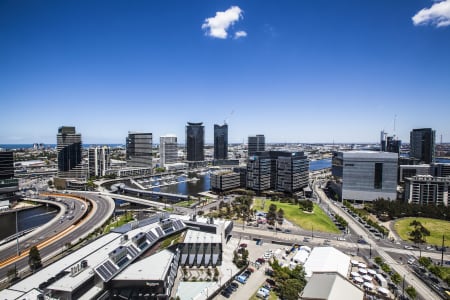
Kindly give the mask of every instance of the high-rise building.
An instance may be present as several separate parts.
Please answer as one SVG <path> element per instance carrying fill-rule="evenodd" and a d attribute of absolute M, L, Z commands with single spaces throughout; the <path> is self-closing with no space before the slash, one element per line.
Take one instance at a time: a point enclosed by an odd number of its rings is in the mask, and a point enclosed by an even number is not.
<path fill-rule="evenodd" d="M 289 193 L 294 193 L 299 191 L 308 186 L 309 180 L 309 162 L 306 155 L 304 155 L 304 152 L 285 152 L 279 154 L 277 160 L 277 168 L 276 187 L 277 191 Z"/>
<path fill-rule="evenodd" d="M 255 136 L 249 136 L 248 139 L 248 157 L 249 157 L 256 154 L 256 152 L 261 152 L 265 151 L 265 136 L 263 135 L 257 135 Z"/>
<path fill-rule="evenodd" d="M 410 134 L 410 157 L 418 159 L 423 163 L 430 164 L 434 162 L 435 142 L 435 131 L 430 128 L 423 128 L 421 129 L 413 129 Z"/>
<path fill-rule="evenodd" d="M 133 133 L 129 132 L 128 136 L 126 139 L 126 154 L 127 166 L 132 167 L 152 168 L 152 133 Z"/>
<path fill-rule="evenodd" d="M 58 129 L 57 140 L 58 173 L 57 174 L 59 178 L 86 178 L 86 171 L 82 164 L 82 145 L 81 134 L 75 132 L 75 127 L 71 126 L 63 126 Z"/>
<path fill-rule="evenodd" d="M 18 179 L 14 179 L 14 157 L 12 151 L 0 151 L 0 207 L 9 207 L 10 200 L 14 200 L 15 194 L 18 190 Z"/>
<path fill-rule="evenodd" d="M 89 172 L 89 177 L 98 177 L 106 175 L 106 171 L 111 168 L 110 151 L 110 147 L 106 146 L 99 147 L 89 148 L 88 152 Z"/>
<path fill-rule="evenodd" d="M 263 152 L 259 152 L 255 155 L 249 157 L 247 164 L 247 188 L 257 191 L 262 191 L 270 189 L 288 193 L 295 193 L 301 190 L 308 185 L 309 177 L 309 161 L 303 152 L 269 151 L 265 151 Z"/>
<path fill-rule="evenodd" d="M 160 137 L 160 144 L 159 148 L 160 156 L 160 163 L 161 167 L 163 167 L 168 164 L 178 163 L 177 162 L 178 156 L 178 148 L 177 137 L 174 135 L 166 135 Z"/>
<path fill-rule="evenodd" d="M 387 136 L 387 132 L 381 131 L 381 133 L 380 150 L 383 152 L 387 152 L 396 153 L 400 154 L 401 142 L 401 140 L 398 140 L 395 135 L 393 136 Z"/>
<path fill-rule="evenodd" d="M 398 154 L 394 153 L 369 151 L 350 151 L 346 152 L 335 152 L 332 161 L 332 175 L 338 178 L 342 185 L 340 192 L 341 199 L 348 200 L 372 201 L 381 198 L 393 200 L 396 199 L 398 159 Z"/>
<path fill-rule="evenodd" d="M 189 162 L 197 162 L 204 161 L 204 127 L 202 122 L 196 123 L 188 122 L 186 126 L 186 154 L 187 152 L 186 160 Z"/>
<path fill-rule="evenodd" d="M 228 158 L 228 124 L 220 125 L 215 124 L 214 127 L 214 159 L 217 160 L 223 160 Z"/>

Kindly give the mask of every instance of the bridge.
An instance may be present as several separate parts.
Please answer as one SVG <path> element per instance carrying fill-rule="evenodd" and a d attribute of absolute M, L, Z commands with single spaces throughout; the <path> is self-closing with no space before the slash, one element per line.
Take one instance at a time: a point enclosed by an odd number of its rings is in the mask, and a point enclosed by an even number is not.
<path fill-rule="evenodd" d="M 112 185 L 110 189 L 112 193 L 118 193 L 116 194 L 122 193 L 136 195 L 137 197 L 144 196 L 148 196 L 154 199 L 166 199 L 172 202 L 175 202 L 188 200 L 189 196 L 180 194 L 173 194 L 169 193 L 159 192 L 148 190 L 138 189 L 130 187 L 123 183 L 119 183 Z"/>

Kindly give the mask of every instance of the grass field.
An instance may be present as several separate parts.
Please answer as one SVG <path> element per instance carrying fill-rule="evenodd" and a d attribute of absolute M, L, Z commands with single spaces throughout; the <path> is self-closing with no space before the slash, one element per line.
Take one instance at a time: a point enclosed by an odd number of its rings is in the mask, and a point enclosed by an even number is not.
<path fill-rule="evenodd" d="M 430 231 L 430 236 L 426 237 L 427 244 L 436 245 L 442 245 L 442 234 L 445 238 L 445 245 L 450 247 L 450 222 L 442 220 L 426 218 L 406 218 L 398 220 L 395 224 L 395 228 L 397 232 L 401 239 L 405 240 L 409 240 L 409 232 L 415 228 L 408 225 L 414 220 L 419 221 L 424 227 Z"/>
<path fill-rule="evenodd" d="M 264 200 L 260 198 L 255 198 L 254 200 L 253 209 L 255 209 L 267 212 L 269 207 L 272 203 L 276 205 L 277 209 L 281 208 L 283 209 L 285 218 L 291 222 L 303 228 L 304 229 L 325 232 L 336 233 L 340 233 L 340 232 L 333 222 L 332 222 L 323 210 L 318 206 L 315 203 L 313 213 L 306 213 L 301 210 L 298 205 L 269 200 Z M 264 208 L 262 207 L 264 204 Z"/>

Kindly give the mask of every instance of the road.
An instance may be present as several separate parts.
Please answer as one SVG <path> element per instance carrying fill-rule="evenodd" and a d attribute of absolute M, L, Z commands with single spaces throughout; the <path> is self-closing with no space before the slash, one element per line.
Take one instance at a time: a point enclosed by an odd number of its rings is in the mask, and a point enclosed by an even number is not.
<path fill-rule="evenodd" d="M 73 197 L 68 194 L 56 196 L 59 198 L 64 198 L 67 203 L 74 203 L 73 213 L 74 217 L 72 220 L 65 220 L 61 223 L 61 214 L 66 215 L 62 211 L 53 220 L 32 233 L 21 238 L 19 242 L 21 252 L 19 257 L 16 256 L 17 246 L 15 241 L 7 244 L 1 250 L 0 275 L 0 279 L 4 279 L 9 269 L 14 263 L 19 271 L 23 271 L 28 270 L 28 250 L 34 245 L 38 246 L 42 260 L 45 261 L 57 254 L 63 251 L 66 244 L 70 243 L 72 244 L 85 237 L 98 228 L 113 214 L 114 208 L 114 201 L 110 198 L 93 194 L 77 193 L 72 193 L 79 197 L 86 198 L 92 204 L 92 208 L 88 215 L 82 220 L 77 219 L 82 215 L 87 206 L 87 202 Z"/>
<path fill-rule="evenodd" d="M 359 236 L 363 236 L 366 241 L 371 245 L 372 251 L 376 251 L 381 258 L 395 271 L 401 276 L 405 278 L 406 283 L 414 287 L 422 299 L 439 299 L 440 297 L 404 266 L 405 265 L 400 264 L 389 255 L 385 250 L 386 244 L 383 243 L 384 247 L 380 245 L 378 241 L 374 239 L 372 235 L 359 223 L 350 216 L 338 206 L 333 203 L 325 194 L 322 189 L 319 188 L 319 184 L 315 183 L 314 185 L 314 191 L 321 200 L 322 202 L 326 203 L 333 212 L 338 214 L 347 221 L 352 232 Z M 410 250 L 403 250 L 404 253 L 410 253 Z"/>

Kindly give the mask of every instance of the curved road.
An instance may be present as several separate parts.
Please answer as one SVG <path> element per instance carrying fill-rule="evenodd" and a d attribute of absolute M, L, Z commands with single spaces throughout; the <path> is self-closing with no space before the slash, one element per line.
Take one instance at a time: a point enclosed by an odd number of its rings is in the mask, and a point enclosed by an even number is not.
<path fill-rule="evenodd" d="M 17 248 L 16 242 L 14 241 L 2 246 L 0 260 L 0 279 L 5 279 L 8 270 L 15 264 L 18 271 L 28 269 L 28 254 L 29 250 L 33 245 L 37 245 L 43 262 L 55 255 L 63 251 L 66 244 L 70 243 L 72 244 L 85 237 L 98 228 L 102 226 L 105 221 L 113 215 L 114 207 L 114 202 L 112 198 L 93 194 L 77 193 L 73 193 L 74 197 L 69 194 L 47 194 L 60 198 L 64 198 L 64 202 L 76 203 L 73 208 L 73 212 L 74 218 L 69 221 L 66 216 L 61 223 L 61 216 L 66 215 L 62 212 L 50 222 L 30 234 L 20 238 L 21 252 L 18 258 L 16 254 Z M 82 220 L 76 219 L 81 217 L 87 207 L 88 203 L 92 203 L 92 208 L 88 215 Z M 83 199 L 89 200 L 87 203 Z M 72 208 L 69 203 L 69 209 Z"/>

